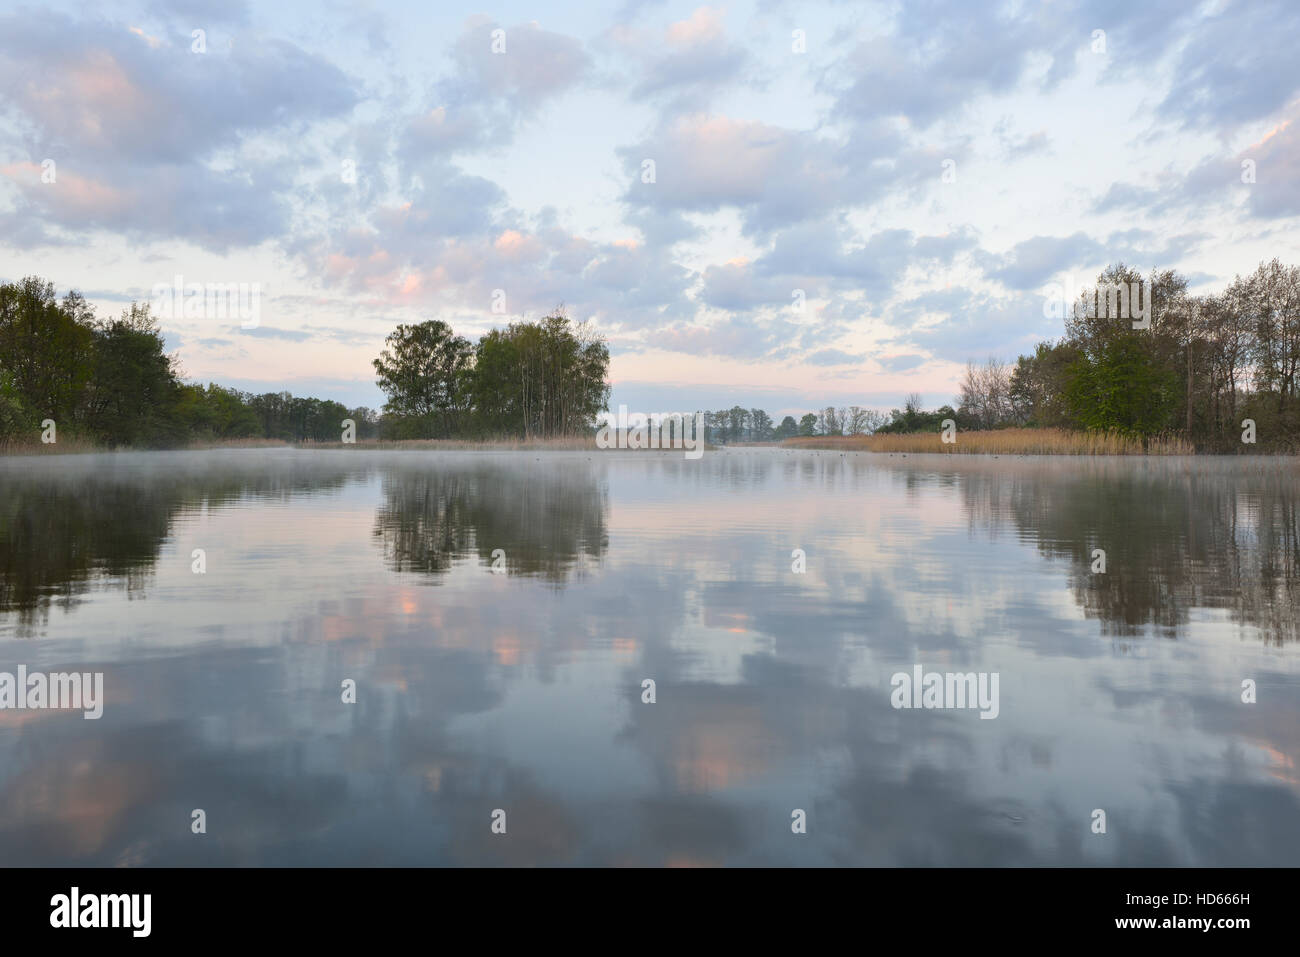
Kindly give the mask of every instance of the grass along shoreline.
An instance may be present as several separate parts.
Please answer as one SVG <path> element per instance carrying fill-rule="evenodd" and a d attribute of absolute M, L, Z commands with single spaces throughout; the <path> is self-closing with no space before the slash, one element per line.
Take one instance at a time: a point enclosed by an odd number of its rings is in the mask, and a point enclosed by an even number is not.
<path fill-rule="evenodd" d="M 62 437 L 55 443 L 0 441 L 0 456 L 16 456 L 107 453 L 117 451 L 197 451 L 276 448 L 313 450 L 357 449 L 374 450 L 477 451 L 544 451 L 575 450 L 599 451 L 594 435 L 557 438 L 515 439 L 421 439 L 399 440 L 359 439 L 355 443 L 283 440 L 259 438 L 239 438 L 220 440 L 198 440 L 176 447 L 160 449 L 103 446 L 77 436 Z"/>
<path fill-rule="evenodd" d="M 735 443 L 734 448 L 772 447 L 790 449 L 829 450 L 886 453 L 1000 455 L 1090 455 L 1209 456 L 1226 453 L 1198 452 L 1189 441 L 1179 436 L 1137 437 L 1108 433 L 1039 428 L 1012 428 L 982 431 L 959 431 L 953 444 L 943 443 L 939 432 L 894 433 L 853 436 L 814 436 L 789 438 L 777 443 Z M 361 440 L 351 443 L 248 438 L 192 442 L 169 451 L 194 451 L 271 448 L 336 450 L 497 451 L 619 451 L 599 449 L 594 435 L 553 438 Z M 68 436 L 53 444 L 0 442 L 0 456 L 86 454 L 119 451 L 145 451 L 149 449 L 112 449 L 76 436 Z M 1242 445 L 1241 452 L 1253 455 L 1295 455 L 1295 451 Z M 706 449 L 712 452 L 719 447 L 707 444 Z"/>
<path fill-rule="evenodd" d="M 1089 432 L 1041 428 L 1009 428 L 989 431 L 958 431 L 953 443 L 943 443 L 939 432 L 837 436 L 798 437 L 784 440 L 782 447 L 831 450 L 894 453 L 988 454 L 1003 455 L 1197 455 L 1192 443 L 1178 436 L 1141 438 L 1111 433 Z"/>

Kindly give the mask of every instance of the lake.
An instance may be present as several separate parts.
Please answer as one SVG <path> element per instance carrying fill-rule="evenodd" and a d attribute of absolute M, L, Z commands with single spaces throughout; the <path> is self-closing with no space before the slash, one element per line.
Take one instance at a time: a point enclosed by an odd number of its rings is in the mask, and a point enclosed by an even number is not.
<path fill-rule="evenodd" d="M 913 456 L 754 448 L 710 451 L 692 462 L 678 452 L 449 452 L 269 449 L 0 458 L 0 673 L 102 673 L 102 717 L 88 720 L 80 709 L 11 706 L 0 712 L 0 865 L 1300 865 L 1300 474 L 1293 459 Z M 996 708 L 954 705 L 951 682 L 923 704 L 917 674 L 996 676 Z"/>

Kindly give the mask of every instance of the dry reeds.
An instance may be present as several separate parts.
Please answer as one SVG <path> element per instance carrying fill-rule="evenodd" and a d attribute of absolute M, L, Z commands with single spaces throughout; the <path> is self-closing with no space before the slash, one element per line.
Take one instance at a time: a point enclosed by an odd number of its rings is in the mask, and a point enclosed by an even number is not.
<path fill-rule="evenodd" d="M 879 452 L 1018 455 L 1191 455 L 1195 450 L 1191 443 L 1178 436 L 1137 437 L 1111 433 L 1076 431 L 1057 429 L 1010 428 L 990 431 L 958 431 L 952 444 L 943 442 L 939 432 L 837 436 L 798 437 L 785 440 L 782 444 L 788 447 Z"/>
<path fill-rule="evenodd" d="M 91 440 L 71 435 L 64 435 L 55 442 L 47 444 L 35 439 L 0 439 L 0 455 L 11 456 L 34 455 L 84 454 L 107 451 L 104 447 L 96 444 Z"/>
<path fill-rule="evenodd" d="M 292 443 L 279 439 L 255 438 L 232 438 L 228 439 L 200 440 L 191 441 L 184 448 L 191 451 L 224 449 L 229 448 L 258 448 L 289 447 Z"/>

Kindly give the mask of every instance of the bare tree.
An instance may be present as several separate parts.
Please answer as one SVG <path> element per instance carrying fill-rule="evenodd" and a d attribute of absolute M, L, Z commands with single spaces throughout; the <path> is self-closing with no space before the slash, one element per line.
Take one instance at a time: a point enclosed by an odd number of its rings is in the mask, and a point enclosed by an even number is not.
<path fill-rule="evenodd" d="M 960 386 L 958 401 L 959 411 L 973 420 L 982 428 L 992 428 L 1014 419 L 1014 410 L 1011 398 L 1011 366 L 994 358 L 990 357 L 982 367 L 969 361 Z"/>
<path fill-rule="evenodd" d="M 847 433 L 852 436 L 862 435 L 865 430 L 866 424 L 867 410 L 857 405 L 854 405 L 847 408 L 847 415 L 845 419 L 845 429 Z"/>

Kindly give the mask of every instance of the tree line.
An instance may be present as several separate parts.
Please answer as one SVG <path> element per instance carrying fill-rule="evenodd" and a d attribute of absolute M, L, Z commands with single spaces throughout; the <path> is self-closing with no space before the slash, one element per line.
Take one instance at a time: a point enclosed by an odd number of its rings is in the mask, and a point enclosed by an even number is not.
<path fill-rule="evenodd" d="M 954 402 L 926 411 L 916 392 L 887 414 L 858 406 L 822 409 L 773 427 L 765 412 L 740 408 L 705 413 L 709 442 L 765 441 L 796 436 L 830 436 L 937 431 L 948 418 L 962 430 L 1033 427 L 1104 431 L 1142 437 L 1182 435 L 1203 451 L 1241 450 L 1244 419 L 1253 422 L 1258 447 L 1282 450 L 1300 448 L 1300 267 L 1286 266 L 1274 258 L 1215 294 L 1190 296 L 1186 277 L 1173 270 L 1154 270 L 1146 277 L 1121 263 L 1107 267 L 1064 313 L 1064 336 L 1037 344 L 1033 353 L 1008 363 L 991 358 L 982 364 L 968 363 Z"/>
<path fill-rule="evenodd" d="M 800 436 L 837 435 L 858 435 L 869 434 L 884 425 L 889 420 L 883 413 L 861 406 L 854 405 L 846 407 L 829 406 L 815 412 L 806 413 L 797 420 L 791 415 L 785 415 L 779 423 L 763 409 L 748 409 L 738 406 L 726 410 L 700 411 L 704 418 L 705 440 L 711 444 L 746 443 L 765 443 Z"/>
<path fill-rule="evenodd" d="M 1254 422 L 1259 445 L 1289 449 L 1300 441 L 1300 268 L 1271 260 L 1246 277 L 1238 276 L 1219 294 L 1189 295 L 1187 278 L 1172 270 L 1153 270 L 1146 279 L 1120 262 L 1099 274 L 1096 289 L 1086 289 L 1065 317 L 1065 334 L 1058 340 L 1038 343 L 1033 353 L 1008 364 L 991 359 L 982 365 L 968 364 L 953 416 L 961 428 L 1034 426 L 1106 431 L 1142 436 L 1181 434 L 1206 451 L 1240 450 L 1244 419 Z M 1149 313 L 1135 324 L 1132 306 L 1110 290 L 1135 288 L 1144 284 Z"/>
<path fill-rule="evenodd" d="M 74 437 L 109 447 L 174 447 L 192 442 L 256 438 L 290 441 L 340 441 L 345 420 L 353 420 L 356 438 L 545 437 L 594 431 L 596 414 L 608 404 L 607 345 L 583 324 L 572 324 L 560 311 L 537 322 L 519 322 L 488 332 L 473 346 L 440 321 L 398 326 L 374 366 L 388 399 L 382 412 L 282 391 L 260 394 L 184 381 L 177 359 L 166 354 L 163 334 L 148 305 L 134 303 L 116 319 L 99 319 L 81 294 L 73 291 L 58 299 L 52 282 L 28 276 L 20 281 L 0 283 L 0 442 L 32 443 L 52 419 L 58 437 Z"/>
<path fill-rule="evenodd" d="M 927 412 L 916 392 L 886 415 L 868 411 L 860 423 L 852 414 L 856 407 L 804 415 L 794 435 L 936 432 L 948 418 L 963 430 L 1034 427 L 1100 431 L 1142 437 L 1184 435 L 1201 451 L 1240 451 L 1244 419 L 1253 422 L 1258 447 L 1280 450 L 1300 448 L 1300 267 L 1284 266 L 1275 258 L 1244 277 L 1238 276 L 1220 293 L 1196 296 L 1187 293 L 1187 278 L 1173 270 L 1154 270 L 1146 277 L 1121 263 L 1110 266 L 1064 312 L 1064 336 L 1037 344 L 1033 353 L 1008 364 L 992 357 L 981 365 L 969 361 L 954 402 Z M 1136 302 L 1140 296 L 1146 303 L 1139 317 Z"/>
<path fill-rule="evenodd" d="M 473 344 L 439 319 L 397 327 L 372 365 L 387 399 L 382 412 L 281 392 L 260 395 L 185 382 L 147 305 L 133 304 L 116 319 L 102 320 L 76 291 L 57 300 L 52 282 L 31 277 L 0 285 L 0 440 L 34 437 L 48 418 L 61 430 L 109 446 L 173 446 L 192 441 L 263 437 L 293 441 L 338 441 L 344 419 L 354 420 L 357 438 L 546 437 L 591 434 L 610 397 L 608 345 L 584 323 L 572 323 L 560 308 L 538 321 L 520 321 L 484 334 Z M 1065 316 L 1064 335 L 1011 362 L 969 363 L 954 404 L 926 412 L 915 394 L 887 415 L 863 406 L 829 407 L 778 422 L 762 409 L 741 407 L 704 412 L 707 442 L 766 442 L 797 436 L 928 431 L 951 417 L 962 430 L 1025 426 L 1107 431 L 1140 436 L 1183 434 L 1206 452 L 1240 448 L 1243 419 L 1253 420 L 1260 447 L 1292 448 L 1300 445 L 1300 268 L 1273 259 L 1217 294 L 1190 296 L 1187 279 L 1173 270 L 1153 270 L 1147 278 L 1121 263 L 1107 267 Z M 1135 302 L 1114 293 L 1140 287 L 1146 295 L 1141 324 L 1133 320 Z"/>
<path fill-rule="evenodd" d="M 74 291 L 57 300 L 53 283 L 28 276 L 20 281 L 0 284 L 0 441 L 32 442 L 42 431 L 46 419 L 55 422 L 56 437 L 76 437 L 109 447 L 172 447 L 193 441 L 258 438 L 298 441 L 339 441 L 343 419 L 354 419 L 359 438 L 378 433 L 378 415 L 366 407 L 350 409 L 333 400 L 293 396 L 287 392 L 257 395 L 215 385 L 184 382 L 176 359 L 166 353 L 163 335 L 147 304 L 133 304 L 116 319 L 100 320 L 81 294 Z"/>

